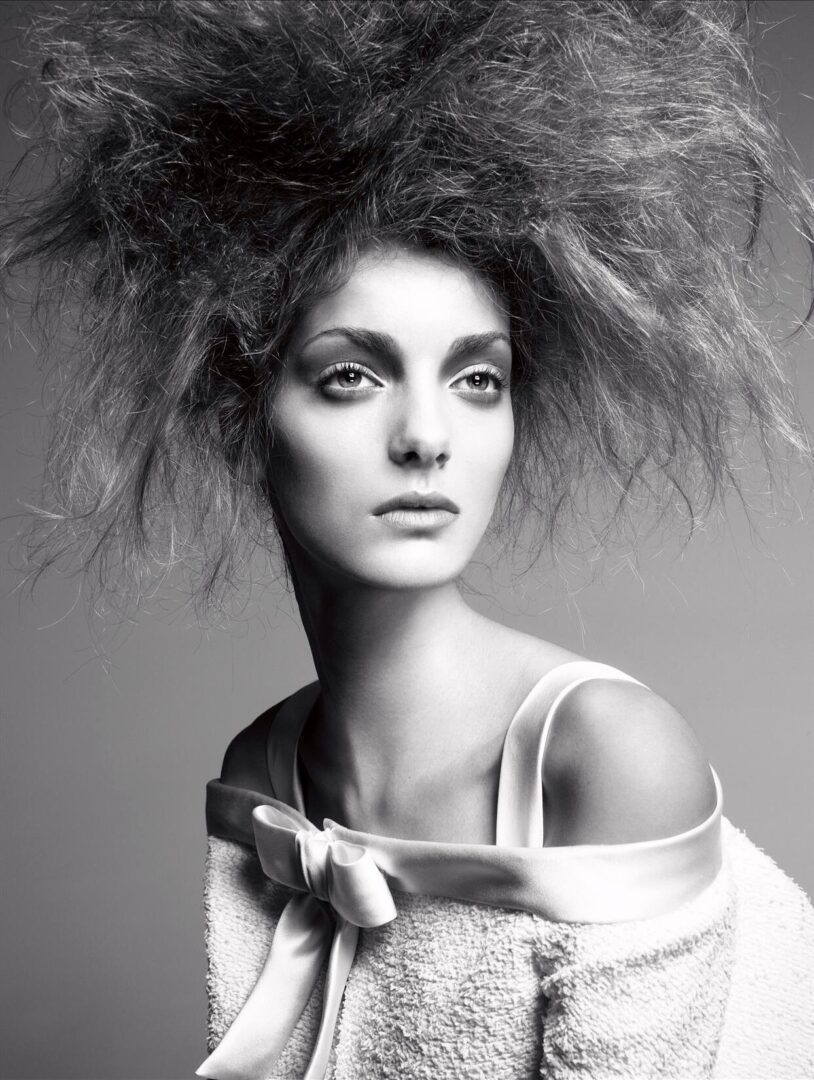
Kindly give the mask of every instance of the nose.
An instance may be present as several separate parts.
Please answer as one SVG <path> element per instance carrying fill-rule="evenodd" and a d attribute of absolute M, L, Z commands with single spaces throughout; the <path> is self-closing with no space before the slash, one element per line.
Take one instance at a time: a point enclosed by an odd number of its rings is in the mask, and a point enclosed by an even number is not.
<path fill-rule="evenodd" d="M 450 441 L 449 430 L 440 404 L 430 392 L 405 394 L 393 424 L 389 445 L 389 455 L 391 460 L 400 465 L 414 465 L 418 467 L 444 466 L 450 457 Z"/>

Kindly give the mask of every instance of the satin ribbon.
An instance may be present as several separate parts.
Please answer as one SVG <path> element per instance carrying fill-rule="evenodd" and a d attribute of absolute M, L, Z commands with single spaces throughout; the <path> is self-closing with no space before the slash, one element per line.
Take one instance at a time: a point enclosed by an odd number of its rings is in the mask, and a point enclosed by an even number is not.
<path fill-rule="evenodd" d="M 195 1074 L 208 1080 L 267 1080 L 311 995 L 324 960 L 330 950 L 318 1036 L 304 1080 L 324 1080 L 339 1009 L 356 950 L 359 928 L 384 925 L 397 915 L 390 889 L 536 913 L 549 920 L 575 922 L 613 922 L 647 918 L 670 912 L 701 893 L 716 878 L 722 863 L 721 834 L 722 790 L 715 770 L 716 809 L 698 826 L 669 838 L 621 844 L 539 848 L 412 841 L 357 832 L 326 819 L 321 831 L 298 810 L 278 800 L 212 780 L 207 786 L 207 822 L 211 834 L 249 843 L 249 806 L 255 845 L 266 876 L 296 891 L 279 918 L 265 965 L 248 999 L 221 1041 Z"/>
<path fill-rule="evenodd" d="M 336 838 L 332 823 L 321 831 L 297 810 L 275 799 L 252 810 L 252 823 L 261 866 L 268 878 L 297 891 L 281 914 L 264 967 L 250 995 L 219 1045 L 196 1071 L 196 1076 L 220 1080 L 267 1080 L 310 997 L 329 947 L 330 951 L 319 1031 L 304 1080 L 322 1080 L 326 1073 L 337 1017 L 358 941 L 359 928 L 382 926 L 398 915 L 386 878 L 364 846 Z"/>
<path fill-rule="evenodd" d="M 385 924 L 397 915 L 389 889 L 529 912 L 548 920 L 604 923 L 656 917 L 676 909 L 709 887 L 721 868 L 722 789 L 715 770 L 716 808 L 702 824 L 669 838 L 613 845 L 543 846 L 542 763 L 546 737 L 559 700 L 584 678 L 631 678 L 609 666 L 580 660 L 562 664 L 542 677 L 519 708 L 508 730 L 501 763 L 495 845 L 477 845 L 405 840 L 350 830 L 326 818 L 321 831 L 306 818 L 297 769 L 297 743 L 320 688 L 315 682 L 291 696 L 275 718 L 272 738 L 265 734 L 271 789 L 285 801 L 214 779 L 207 784 L 206 815 L 208 835 L 256 847 L 265 874 L 295 891 L 278 922 L 267 959 L 252 992 L 218 1047 L 195 1072 L 209 1080 L 267 1080 L 309 1000 L 329 949 L 321 1022 L 305 1080 L 322 1080 L 327 1069 L 334 1029 L 356 948 L 359 928 Z"/>

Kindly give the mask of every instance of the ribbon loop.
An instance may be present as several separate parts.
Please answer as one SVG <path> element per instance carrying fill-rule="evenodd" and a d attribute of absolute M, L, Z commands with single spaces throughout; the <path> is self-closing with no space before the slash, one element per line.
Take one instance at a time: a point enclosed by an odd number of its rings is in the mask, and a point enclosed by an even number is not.
<path fill-rule="evenodd" d="M 297 810 L 276 800 L 253 809 L 252 820 L 257 850 L 265 875 L 300 894 L 291 899 L 280 917 L 264 969 L 242 1009 L 215 1051 L 196 1071 L 196 1076 L 224 1080 L 264 1080 L 285 1046 L 318 977 L 325 954 L 330 951 L 322 1018 L 306 1080 L 321 1080 L 326 1070 L 336 1021 L 356 947 L 359 927 L 377 927 L 394 919 L 398 914 L 385 876 L 366 847 L 337 838 L 330 827 L 320 830 Z M 334 919 L 318 901 L 328 901 Z"/>
<path fill-rule="evenodd" d="M 360 845 L 332 838 L 328 848 L 330 864 L 329 883 L 329 898 L 332 907 L 348 921 L 359 927 L 367 928 L 380 926 L 393 920 L 397 914 L 393 898 L 385 877 L 369 851 Z"/>
<path fill-rule="evenodd" d="M 252 816 L 257 850 L 264 871 L 268 877 L 298 891 L 311 893 L 317 899 L 328 902 L 336 914 L 359 927 L 366 928 L 383 925 L 395 918 L 397 913 L 386 878 L 370 852 L 360 844 L 339 839 L 331 826 L 319 831 L 304 815 L 284 804 L 276 802 L 256 807 Z"/>

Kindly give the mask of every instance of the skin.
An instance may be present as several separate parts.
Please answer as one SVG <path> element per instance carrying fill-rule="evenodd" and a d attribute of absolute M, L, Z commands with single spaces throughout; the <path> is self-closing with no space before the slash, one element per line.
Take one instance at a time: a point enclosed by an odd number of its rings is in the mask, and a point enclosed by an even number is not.
<path fill-rule="evenodd" d="M 514 446 L 509 321 L 500 300 L 472 270 L 419 248 L 394 247 L 364 252 L 343 287 L 312 302 L 292 336 L 275 405 L 268 482 L 322 692 L 299 740 L 299 763 L 308 817 L 320 827 L 325 816 L 362 832 L 442 842 L 493 844 L 501 752 L 507 728 L 530 688 L 554 665 L 583 657 L 484 617 L 467 606 L 457 586 L 493 515 Z M 615 680 L 591 680 L 566 696 L 549 732 L 543 778 L 546 844 L 622 843 L 677 834 L 706 820 L 716 804 L 710 769 L 694 733 L 673 707 L 644 687 Z M 443 527 L 399 529 L 375 512 L 382 502 L 412 491 L 442 493 L 458 510 Z M 227 754 L 226 779 L 262 791 L 254 772 L 264 755 L 237 740 Z"/>
<path fill-rule="evenodd" d="M 320 824 L 325 815 L 352 828 L 409 838 L 492 844 L 500 752 L 507 725 L 528 690 L 546 669 L 576 655 L 480 616 L 465 603 L 456 585 L 489 524 L 513 449 L 509 320 L 499 300 L 473 272 L 438 255 L 416 249 L 394 248 L 364 253 L 342 288 L 315 301 L 301 319 L 286 354 L 284 375 L 275 402 L 270 482 L 278 521 L 294 569 L 297 597 L 321 687 L 321 697 L 301 736 L 300 757 L 309 817 Z M 455 502 L 460 512 L 443 528 L 408 531 L 395 528 L 372 512 L 385 500 L 412 490 L 440 492 Z M 362 346 L 339 327 L 388 335 L 389 348 Z M 479 348 L 452 357 L 453 342 L 482 334 Z M 336 371 L 343 362 L 355 365 L 358 374 Z"/>

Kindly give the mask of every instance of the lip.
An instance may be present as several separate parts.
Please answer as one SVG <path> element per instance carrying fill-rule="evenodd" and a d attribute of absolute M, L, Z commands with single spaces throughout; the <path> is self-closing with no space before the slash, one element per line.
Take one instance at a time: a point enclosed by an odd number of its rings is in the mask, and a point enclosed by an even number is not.
<path fill-rule="evenodd" d="M 425 507 L 420 508 L 400 507 L 378 515 L 380 521 L 384 522 L 389 526 L 413 535 L 418 534 L 432 533 L 448 525 L 454 521 L 457 515 L 449 510 L 438 507 L 431 508 Z"/>
<path fill-rule="evenodd" d="M 449 499 L 437 492 L 428 492 L 411 491 L 402 494 L 384 502 L 375 508 L 373 512 L 374 515 L 381 515 L 394 510 L 445 510 L 455 514 L 459 513 L 459 507 Z"/>

